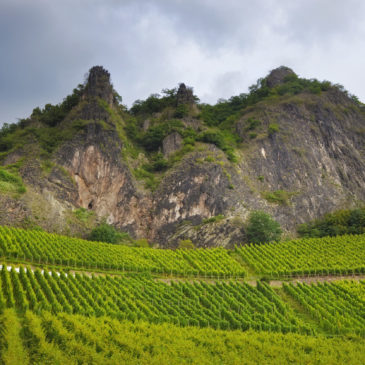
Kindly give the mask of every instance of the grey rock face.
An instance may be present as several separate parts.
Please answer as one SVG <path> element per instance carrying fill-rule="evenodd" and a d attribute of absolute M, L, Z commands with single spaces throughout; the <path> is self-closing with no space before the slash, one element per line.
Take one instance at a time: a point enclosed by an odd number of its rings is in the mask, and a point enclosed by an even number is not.
<path fill-rule="evenodd" d="M 163 247 L 176 247 L 180 239 L 190 239 L 199 247 L 222 245 L 228 247 L 245 240 L 244 222 L 251 210 L 263 210 L 271 214 L 287 232 L 294 232 L 298 224 L 317 218 L 333 210 L 354 207 L 365 202 L 365 111 L 344 93 L 334 88 L 317 95 L 307 93 L 264 100 L 246 109 L 233 127 L 243 140 L 242 148 L 236 151 L 238 162 L 234 164 L 227 160 L 225 153 L 213 145 L 196 143 L 194 150 L 165 173 L 159 173 L 160 183 L 154 192 L 143 189 L 133 176 L 132 167 L 122 157 L 123 145 L 109 111 L 97 98 L 113 103 L 113 93 L 108 72 L 98 66 L 91 70 L 83 102 L 73 115 L 74 119 L 85 119 L 91 122 L 59 148 L 53 157 L 55 165 L 45 178 L 39 161 L 30 159 L 20 172 L 29 189 L 28 198 L 34 188 L 33 206 L 42 199 L 47 201 L 54 217 L 66 205 L 92 210 L 99 217 L 138 238 L 145 237 Z M 19 221 L 32 214 L 25 196 L 20 202 L 0 197 L 0 222 Z M 176 131 L 163 139 L 163 154 L 167 157 L 182 147 L 182 138 Z M 267 81 L 269 88 L 279 85 L 294 72 L 284 66 L 270 72 Z M 182 83 L 177 94 L 179 104 L 193 103 L 193 92 Z M 198 131 L 204 124 L 192 114 L 183 122 Z M 13 163 L 26 153 L 14 151 L 5 163 Z M 253 118 L 260 121 L 253 134 L 248 121 Z M 204 220 L 218 215 L 225 216 L 208 223 Z M 273 196 L 279 192 L 279 199 L 267 199 Z M 274 132 L 270 132 L 269 126 L 275 124 Z M 143 127 L 148 128 L 148 119 Z M 45 210 L 42 202 L 40 209 Z"/>
<path fill-rule="evenodd" d="M 173 132 L 173 133 L 167 136 L 163 139 L 162 148 L 164 157 L 168 157 L 175 152 L 181 149 L 181 148 L 183 144 L 183 140 L 179 133 L 177 132 Z"/>
<path fill-rule="evenodd" d="M 181 83 L 177 92 L 177 105 L 184 104 L 193 104 L 195 103 L 192 89 L 187 87 L 186 86 L 184 83 Z"/>

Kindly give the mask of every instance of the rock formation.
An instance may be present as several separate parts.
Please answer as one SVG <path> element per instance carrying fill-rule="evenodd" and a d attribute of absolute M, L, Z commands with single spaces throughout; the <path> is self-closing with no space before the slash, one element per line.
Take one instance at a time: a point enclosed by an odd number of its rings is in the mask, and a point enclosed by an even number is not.
<path fill-rule="evenodd" d="M 195 103 L 193 92 L 192 88 L 188 88 L 184 83 L 180 83 L 177 93 L 176 97 L 177 103 L 177 105 L 184 104 L 191 104 Z"/>
<path fill-rule="evenodd" d="M 266 83 L 269 88 L 272 88 L 276 86 L 284 83 L 286 79 L 290 76 L 296 76 L 296 75 L 293 70 L 287 67 L 283 66 L 282 66 L 275 69 L 270 72 L 266 79 Z"/>
<path fill-rule="evenodd" d="M 28 192 L 17 200 L 2 196 L 0 201 L 11 211 L 7 216 L 0 208 L 0 223 L 22 222 L 26 219 L 35 221 L 49 230 L 74 233 L 73 210 L 82 208 L 136 237 L 145 237 L 163 247 L 176 246 L 180 239 L 191 239 L 197 246 L 231 246 L 245 239 L 244 223 L 250 211 L 259 209 L 270 213 L 288 233 L 294 233 L 297 225 L 336 209 L 353 207 L 365 200 L 365 149 L 364 136 L 365 124 L 364 109 L 335 86 L 319 94 L 305 93 L 293 96 L 279 97 L 275 100 L 263 101 L 242 110 L 232 126 L 243 142 L 242 147 L 236 151 L 237 163 L 229 161 L 225 152 L 212 144 L 198 143 L 165 172 L 156 174 L 160 182 L 154 190 L 145 187 L 138 173 L 150 156 L 141 152 L 129 157 L 131 141 L 126 137 L 124 114 L 117 110 L 109 73 L 98 65 L 91 70 L 81 103 L 63 121 L 60 128 L 77 128 L 51 155 L 52 167 L 47 175 L 42 169 L 44 160 L 28 158 L 19 172 L 28 186 Z M 166 159 L 185 145 L 181 134 L 175 130 L 164 137 L 161 148 Z M 266 79 L 266 85 L 272 88 L 284 83 L 294 72 L 285 66 L 272 71 Z M 193 91 L 181 83 L 175 98 L 177 105 L 194 103 Z M 33 155 L 37 145 L 32 143 L 9 153 L 3 161 L 17 162 L 24 154 L 27 147 Z M 200 119 L 191 114 L 189 124 L 196 126 L 195 133 L 207 129 Z M 145 134 L 150 125 L 141 121 L 140 132 Z M 161 114 L 148 116 L 148 122 L 161 118 Z M 250 123 L 257 119 L 257 126 L 253 133 Z"/>

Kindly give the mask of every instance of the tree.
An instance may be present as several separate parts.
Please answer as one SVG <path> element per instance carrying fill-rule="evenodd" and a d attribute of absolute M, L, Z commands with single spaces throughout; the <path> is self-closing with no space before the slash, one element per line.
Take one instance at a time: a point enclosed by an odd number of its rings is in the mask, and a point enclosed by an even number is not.
<path fill-rule="evenodd" d="M 263 243 L 280 240 L 282 230 L 279 223 L 273 219 L 270 215 L 262 211 L 253 211 L 250 215 L 248 219 L 247 229 L 247 237 L 250 243 Z"/>
<path fill-rule="evenodd" d="M 92 230 L 88 238 L 89 240 L 96 241 L 111 243 L 115 244 L 118 240 L 118 233 L 115 228 L 111 226 L 106 223 L 102 223 L 97 227 Z"/>

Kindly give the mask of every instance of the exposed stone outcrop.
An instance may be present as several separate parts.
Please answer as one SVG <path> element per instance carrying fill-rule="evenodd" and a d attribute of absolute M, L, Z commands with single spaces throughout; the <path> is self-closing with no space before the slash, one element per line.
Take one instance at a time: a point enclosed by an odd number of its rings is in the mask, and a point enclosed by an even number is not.
<path fill-rule="evenodd" d="M 291 75 L 295 76 L 296 75 L 293 70 L 289 68 L 284 66 L 281 66 L 271 71 L 269 75 L 268 75 L 266 79 L 266 83 L 268 87 L 272 88 L 285 82 L 286 78 Z"/>
<path fill-rule="evenodd" d="M 125 145 L 120 138 L 123 119 L 115 126 L 115 107 L 109 73 L 98 66 L 91 70 L 83 100 L 65 123 L 73 123 L 73 118 L 87 120 L 73 137 L 61 145 L 52 157 L 53 166 L 49 174 L 44 172 L 39 160 L 28 159 L 20 172 L 29 189 L 22 201 L 1 198 L 0 223 L 8 222 L 7 217 L 15 222 L 24 220 L 29 215 L 40 216 L 38 200 L 49 209 L 51 219 L 56 221 L 58 213 L 64 221 L 59 224 L 60 228 L 49 225 L 52 229 L 62 231 L 64 225 L 71 226 L 66 210 L 82 207 L 136 237 L 145 237 L 163 247 L 177 246 L 180 239 L 190 239 L 200 247 L 223 245 L 231 247 L 245 239 L 244 223 L 250 211 L 260 209 L 271 214 L 287 232 L 294 232 L 297 225 L 336 209 L 349 208 L 365 202 L 365 111 L 344 93 L 333 87 L 319 95 L 306 93 L 262 101 L 242 111 L 240 118 L 232 126 L 244 142 L 242 148 L 235 151 L 238 163 L 228 161 L 224 152 L 213 145 L 197 142 L 194 149 L 165 173 L 157 172 L 161 182 L 154 192 L 142 188 L 142 183 L 135 180 L 132 171 L 149 161 L 142 152 L 132 162 L 121 157 Z M 182 147 L 182 136 L 175 131 L 163 139 L 163 153 L 166 158 Z M 274 87 L 283 83 L 294 72 L 285 66 L 272 71 L 266 80 L 267 86 Z M 190 111 L 195 108 L 189 105 L 189 116 L 182 118 L 183 124 L 199 133 L 206 125 Z M 192 90 L 181 84 L 177 96 L 177 105 L 192 104 L 194 100 Z M 16 162 L 36 146 L 24 144 L 24 150 L 10 152 L 5 163 Z M 141 130 L 147 130 L 151 120 L 139 121 Z M 203 219 L 224 215 L 208 223 Z M 254 126 L 250 125 L 253 120 L 259 121 Z M 173 107 L 167 111 L 173 115 Z M 8 216 L 4 209 L 10 210 Z"/>
<path fill-rule="evenodd" d="M 95 66 L 90 69 L 86 86 L 85 91 L 85 97 L 98 97 L 106 100 L 109 104 L 113 104 L 113 88 L 110 82 L 110 73 L 101 66 Z"/>
<path fill-rule="evenodd" d="M 84 133 L 77 136 L 63 147 L 58 153 L 58 160 L 67 170 L 76 183 L 77 197 L 74 203 L 78 206 L 95 211 L 100 216 L 106 218 L 108 223 L 113 224 L 127 231 L 134 236 L 146 237 L 150 219 L 149 212 L 151 204 L 150 200 L 139 193 L 136 188 L 131 174 L 128 168 L 121 159 L 121 152 L 122 144 L 115 130 L 104 130 L 100 124 L 90 124 Z"/>
<path fill-rule="evenodd" d="M 183 145 L 183 140 L 179 133 L 178 132 L 174 132 L 165 137 L 162 143 L 162 148 L 164 157 L 168 157 L 172 154 L 179 150 L 180 150 Z"/>
<path fill-rule="evenodd" d="M 177 101 L 177 105 L 184 104 L 194 104 L 195 102 L 192 88 L 186 87 L 187 86 L 183 83 L 182 82 L 179 86 L 176 96 Z"/>
<path fill-rule="evenodd" d="M 232 192 L 229 188 L 230 183 L 229 178 L 229 173 L 221 166 L 224 164 L 225 158 L 221 151 L 212 145 L 209 145 L 207 150 L 192 154 L 183 160 L 179 167 L 170 172 L 164 179 L 154 195 L 153 228 L 152 234 L 155 241 L 165 245 L 176 230 L 178 225 L 182 222 L 188 220 L 194 225 L 200 224 L 203 218 L 207 218 L 224 213 L 228 208 L 228 198 Z M 220 161 L 223 163 L 206 162 L 198 163 L 209 156 L 209 160 Z"/>

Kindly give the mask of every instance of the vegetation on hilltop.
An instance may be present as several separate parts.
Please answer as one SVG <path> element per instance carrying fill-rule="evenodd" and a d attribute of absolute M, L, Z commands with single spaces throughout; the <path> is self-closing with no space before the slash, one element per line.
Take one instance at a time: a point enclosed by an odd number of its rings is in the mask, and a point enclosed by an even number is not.
<path fill-rule="evenodd" d="M 299 225 L 297 230 L 299 235 L 302 237 L 315 237 L 334 236 L 348 234 L 360 234 L 365 233 L 365 207 L 351 210 L 341 210 L 331 213 L 326 214 L 321 218 L 308 223 L 306 223 Z"/>
<path fill-rule="evenodd" d="M 316 79 L 306 80 L 292 73 L 287 75 L 283 82 L 273 87 L 268 86 L 267 77 L 258 80 L 256 84 L 251 86 L 248 93 L 243 93 L 226 100 L 220 99 L 215 105 L 201 104 L 194 105 L 183 103 L 178 103 L 178 88 L 163 89 L 161 94 L 152 94 L 145 100 L 137 100 L 128 111 L 120 102 L 122 98 L 113 90 L 111 85 L 107 86 L 112 90 L 114 107 L 105 106 L 106 112 L 110 114 L 111 121 L 115 123 L 118 118 L 117 129 L 119 134 L 125 136 L 128 140 L 126 146 L 134 144 L 145 153 L 148 163 L 143 169 L 151 173 L 162 171 L 170 167 L 185 154 L 194 150 L 195 142 L 212 143 L 225 152 L 229 160 L 233 162 L 237 160 L 235 149 L 240 146 L 242 141 L 235 130 L 235 123 L 240 117 L 245 109 L 266 99 L 272 99 L 304 93 L 319 94 L 332 88 L 337 88 L 344 92 L 342 85 L 333 85 L 327 81 L 320 82 Z M 88 102 L 83 96 L 88 92 L 88 83 L 80 85 L 58 105 L 47 104 L 42 108 L 36 107 L 29 118 L 23 119 L 16 124 L 4 124 L 0 131 L 0 158 L 6 156 L 9 151 L 21 148 L 27 144 L 38 142 L 43 157 L 47 158 L 65 141 L 71 138 L 92 121 L 78 118 L 76 113 L 70 118 L 71 111 L 79 106 Z M 181 153 L 169 161 L 159 155 L 164 138 L 174 132 L 179 133 L 183 140 L 183 147 Z M 253 117 L 247 121 L 247 134 L 250 140 L 255 138 L 261 122 Z M 278 130 L 278 126 L 270 125 L 268 134 L 273 133 Z M 196 104 L 199 100 L 188 87 Z M 186 120 L 196 120 L 195 128 Z M 104 122 L 99 119 L 93 122 L 101 123 L 105 126 Z M 92 97 L 98 99 L 98 92 Z M 103 88 L 98 83 L 95 87 Z M 66 119 L 68 123 L 60 123 Z M 125 129 L 122 133 L 119 128 Z"/>

